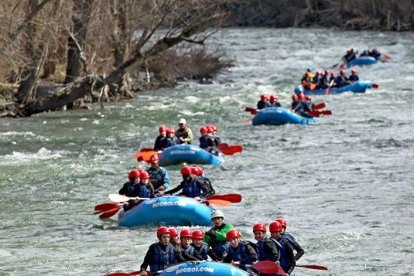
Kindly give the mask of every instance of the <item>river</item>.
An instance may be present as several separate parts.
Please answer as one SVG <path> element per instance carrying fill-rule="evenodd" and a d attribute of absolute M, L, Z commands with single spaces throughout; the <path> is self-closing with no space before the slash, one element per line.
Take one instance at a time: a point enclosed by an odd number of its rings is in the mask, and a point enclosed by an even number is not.
<path fill-rule="evenodd" d="M 0 119 L 0 195 L 1 205 L 0 222 L 0 275 L 101 275 L 113 271 L 132 271 L 138 269 L 148 247 L 156 238 L 154 226 L 128 229 L 118 227 L 114 219 L 103 223 L 92 212 L 96 204 L 108 201 L 107 195 L 118 191 L 127 178 L 128 171 L 137 165 L 133 155 L 142 146 L 153 143 L 160 123 L 176 128 L 180 117 L 186 118 L 198 139 L 199 127 L 206 124 L 217 124 L 219 134 L 226 143 L 244 145 L 243 153 L 226 157 L 221 167 L 203 166 L 218 193 L 238 192 L 244 196 L 242 203 L 223 208 L 227 221 L 236 225 L 246 239 L 253 240 L 252 225 L 257 222 L 269 223 L 282 215 L 288 222 L 288 231 L 295 236 L 306 252 L 298 263 L 326 265 L 330 268 L 329 272 L 299 268 L 295 269 L 297 275 L 413 275 L 414 251 L 413 235 L 414 231 L 414 111 L 414 33 L 348 32 L 325 29 L 225 29 L 214 35 L 209 42 L 210 46 L 224 49 L 235 65 L 213 80 L 212 84 L 183 83 L 175 88 L 145 93 L 130 101 L 106 104 L 103 110 L 97 104 L 94 110 L 46 113 L 19 119 Z M 243 110 L 247 106 L 254 107 L 261 93 L 276 93 L 283 106 L 289 106 L 291 93 L 308 66 L 317 69 L 327 68 L 338 62 L 345 51 L 351 47 L 361 50 L 367 47 L 376 47 L 392 56 L 391 62 L 357 69 L 360 79 L 375 81 L 380 87 L 365 94 L 345 94 L 313 97 L 315 102 L 325 102 L 334 115 L 319 118 L 318 125 L 253 126 L 245 119 L 252 116 Z M 173 187 L 180 182 L 179 167 L 168 167 Z"/>

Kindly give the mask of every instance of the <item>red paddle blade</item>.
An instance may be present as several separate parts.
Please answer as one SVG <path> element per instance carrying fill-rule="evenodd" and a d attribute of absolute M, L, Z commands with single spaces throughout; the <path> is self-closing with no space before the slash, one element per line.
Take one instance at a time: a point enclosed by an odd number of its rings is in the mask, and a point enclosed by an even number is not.
<path fill-rule="evenodd" d="M 380 86 L 376 83 L 373 83 L 372 86 L 372 88 L 376 89 Z"/>
<path fill-rule="evenodd" d="M 243 197 L 239 194 L 223 194 L 221 195 L 213 195 L 208 198 L 209 200 L 212 199 L 219 199 L 228 201 L 233 203 L 237 203 L 241 202 L 242 198 Z"/>
<path fill-rule="evenodd" d="M 285 274 L 284 270 L 278 265 L 274 262 L 270 261 L 260 261 L 250 266 L 261 273 L 268 274 L 277 274 L 281 273 L 283 275 Z"/>
<path fill-rule="evenodd" d="M 118 204 L 113 202 L 108 202 L 110 203 L 105 203 L 97 205 L 94 208 L 94 210 L 98 212 L 104 212 L 114 208 L 118 206 Z"/>
<path fill-rule="evenodd" d="M 117 206 L 114 208 L 109 210 L 102 213 L 99 217 L 101 219 L 108 218 L 114 215 L 119 211 L 120 207 L 118 206 Z"/>
<path fill-rule="evenodd" d="M 217 147 L 220 151 L 221 152 L 226 155 L 232 155 L 239 152 L 242 152 L 243 148 L 241 145 L 232 145 L 230 146 L 226 143 L 220 143 L 222 144 L 218 144 Z"/>
<path fill-rule="evenodd" d="M 326 107 L 325 103 L 321 102 L 323 103 L 315 104 L 313 107 L 313 109 L 321 109 Z"/>
<path fill-rule="evenodd" d="M 322 270 L 329 270 L 328 267 L 320 265 L 300 265 L 296 264 L 296 267 L 309 268 L 309 269 Z"/>
<path fill-rule="evenodd" d="M 311 116 L 316 117 L 320 117 L 320 112 L 316 110 L 313 110 L 308 112 Z"/>
<path fill-rule="evenodd" d="M 332 115 L 332 111 L 330 110 L 322 110 L 321 112 L 320 110 L 320 114 L 327 115 Z"/>
<path fill-rule="evenodd" d="M 249 113 L 253 115 L 257 114 L 257 109 L 249 107 L 246 107 L 245 110 L 247 112 L 251 112 Z"/>

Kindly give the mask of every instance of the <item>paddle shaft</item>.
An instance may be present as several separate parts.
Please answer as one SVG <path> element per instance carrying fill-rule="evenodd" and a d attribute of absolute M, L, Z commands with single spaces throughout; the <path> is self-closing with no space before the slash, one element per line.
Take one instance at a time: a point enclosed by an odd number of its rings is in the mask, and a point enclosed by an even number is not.
<path fill-rule="evenodd" d="M 328 267 L 320 265 L 309 264 L 309 265 L 300 264 L 296 264 L 296 267 L 305 268 L 317 270 L 329 270 Z"/>

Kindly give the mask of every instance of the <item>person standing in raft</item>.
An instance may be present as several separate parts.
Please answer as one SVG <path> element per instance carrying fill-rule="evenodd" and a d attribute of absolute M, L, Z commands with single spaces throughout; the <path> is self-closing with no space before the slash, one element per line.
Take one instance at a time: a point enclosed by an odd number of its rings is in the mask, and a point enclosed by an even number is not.
<path fill-rule="evenodd" d="M 303 249 L 293 236 L 286 232 L 287 224 L 286 220 L 282 218 L 277 218 L 279 219 L 275 220 L 281 224 L 283 228 L 282 233 L 282 237 L 286 239 L 291 244 L 293 248 L 296 252 L 295 259 L 297 261 L 304 255 L 304 251 Z"/>
<path fill-rule="evenodd" d="M 202 198 L 207 198 L 215 194 L 215 191 L 212 186 L 200 180 L 197 176 L 193 175 L 191 167 L 187 166 L 182 166 L 181 172 L 183 180 L 180 185 L 170 190 L 165 192 L 164 194 L 173 194 L 181 190 L 183 191 L 178 195 L 181 195 L 199 200 Z"/>
<path fill-rule="evenodd" d="M 159 166 L 158 161 L 159 161 L 158 156 L 159 155 L 154 155 L 150 158 L 150 162 L 151 166 L 147 170 L 150 176 L 150 182 L 153 186 L 154 190 L 154 194 L 160 192 L 162 195 L 162 192 L 168 188 L 170 183 L 170 180 L 168 172 L 165 168 Z"/>
<path fill-rule="evenodd" d="M 283 228 L 281 224 L 277 221 L 273 221 L 269 226 L 269 230 L 271 234 L 271 238 L 275 239 L 281 246 L 279 252 L 280 257 L 279 260 L 280 265 L 286 273 L 291 274 L 296 264 L 296 260 L 294 254 L 293 248 L 289 241 L 285 238 L 282 235 Z"/>
<path fill-rule="evenodd" d="M 212 251 L 210 257 L 215 261 L 222 261 L 225 256 L 224 256 L 228 249 L 229 245 L 226 241 L 226 236 L 229 231 L 235 227 L 233 225 L 224 223 L 224 213 L 220 210 L 214 210 L 211 215 L 211 219 L 214 224 L 214 226 L 207 231 L 205 235 L 204 240 Z"/>
<path fill-rule="evenodd" d="M 263 223 L 258 223 L 253 226 L 253 230 L 254 238 L 257 240 L 258 258 L 261 261 L 266 261 L 264 260 L 276 262 L 279 260 L 279 254 L 278 243 L 273 240 L 269 239 L 271 238 L 266 237 L 266 227 Z"/>
<path fill-rule="evenodd" d="M 230 246 L 226 252 L 228 254 L 224 258 L 223 263 L 230 263 L 235 266 L 239 267 L 241 269 L 246 271 L 251 272 L 245 265 L 251 265 L 258 261 L 258 257 L 256 249 L 254 244 L 250 242 L 246 241 L 241 241 L 241 234 L 238 230 L 234 228 L 227 232 L 226 239 Z"/>
<path fill-rule="evenodd" d="M 170 235 L 169 228 L 162 226 L 158 228 L 157 233 L 158 242 L 152 244 L 149 248 L 140 267 L 140 275 L 145 276 L 149 274 L 146 271 L 147 267 L 150 266 L 151 275 L 160 275 L 159 271 L 165 270 L 166 268 L 175 264 L 176 262 L 173 246 L 170 243 Z"/>
<path fill-rule="evenodd" d="M 163 125 L 162 124 L 159 128 L 159 137 L 158 135 L 154 144 L 154 150 L 157 151 L 163 151 L 166 147 L 167 149 L 167 144 L 168 142 L 166 134 L 166 127 Z"/>
<path fill-rule="evenodd" d="M 177 139 L 178 144 L 191 144 L 193 139 L 193 134 L 191 129 L 187 126 L 187 122 L 186 119 L 182 118 L 179 121 L 179 129 L 176 130 L 175 135 Z"/>
<path fill-rule="evenodd" d="M 261 96 L 260 94 L 260 99 L 257 103 L 257 109 L 259 110 L 264 108 L 268 106 L 268 101 L 267 96 L 262 94 Z"/>

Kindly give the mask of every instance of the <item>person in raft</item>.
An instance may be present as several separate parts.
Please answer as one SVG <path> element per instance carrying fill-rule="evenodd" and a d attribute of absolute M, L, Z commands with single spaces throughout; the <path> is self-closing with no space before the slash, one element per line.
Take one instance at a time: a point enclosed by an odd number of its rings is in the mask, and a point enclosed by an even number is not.
<path fill-rule="evenodd" d="M 251 272 L 246 265 L 252 265 L 258 261 L 258 257 L 255 244 L 251 242 L 247 241 L 241 241 L 241 233 L 235 228 L 226 233 L 226 239 L 230 246 L 229 247 L 226 252 L 227 254 L 224 258 L 223 263 L 230 263 L 235 266 L 239 267 L 241 269 L 246 271 Z"/>
<path fill-rule="evenodd" d="M 266 230 L 267 230 L 265 225 L 261 223 L 258 223 L 253 226 L 253 230 L 254 238 L 256 239 L 257 243 L 258 255 L 258 259 L 261 261 L 270 261 L 277 262 L 279 259 L 279 254 L 278 243 L 271 239 L 267 237 L 266 236 Z"/>
<path fill-rule="evenodd" d="M 169 175 L 167 170 L 159 165 L 158 162 L 159 162 L 158 155 L 152 155 L 150 159 L 150 163 L 151 165 L 147 170 L 150 176 L 150 181 L 153 186 L 154 190 L 154 194 L 155 193 L 161 192 L 165 190 L 169 187 L 170 181 Z"/>
<path fill-rule="evenodd" d="M 207 231 L 205 235 L 204 240 L 212 251 L 210 257 L 215 261 L 222 261 L 226 252 L 228 251 L 229 245 L 226 241 L 226 236 L 229 231 L 235 227 L 231 224 L 224 223 L 224 213 L 220 210 L 214 210 L 211 215 L 211 219 L 214 224 L 214 226 Z"/>
<path fill-rule="evenodd" d="M 159 128 L 159 136 L 157 136 L 157 137 L 154 144 L 154 150 L 157 151 L 162 151 L 166 148 L 167 148 L 168 141 L 166 133 L 166 128 L 164 125 L 160 125 Z"/>
<path fill-rule="evenodd" d="M 269 230 L 271 234 L 271 238 L 275 239 L 281 246 L 280 245 L 279 254 L 279 263 L 280 265 L 286 273 L 291 274 L 296 264 L 296 260 L 294 254 L 293 248 L 289 241 L 285 238 L 282 236 L 283 226 L 277 221 L 273 221 L 269 226 Z"/>
<path fill-rule="evenodd" d="M 192 174 L 192 170 L 190 166 L 182 166 L 181 172 L 183 180 L 180 185 L 170 190 L 165 192 L 164 194 L 173 194 L 181 190 L 183 191 L 178 195 L 183 195 L 183 196 L 195 198 L 196 200 L 200 200 L 202 198 L 207 198 L 215 194 L 215 191 L 210 184 L 209 186 L 206 182 L 201 181 L 200 178 Z"/>
<path fill-rule="evenodd" d="M 292 235 L 286 232 L 287 224 L 286 220 L 283 218 L 277 218 L 279 219 L 275 220 L 281 224 L 283 228 L 282 233 L 282 237 L 286 239 L 292 246 L 295 251 L 296 251 L 295 260 L 298 261 L 304 254 L 305 253 L 303 249 L 300 245 L 295 239 Z"/>
<path fill-rule="evenodd" d="M 131 170 L 128 176 L 129 181 L 128 181 L 122 185 L 124 186 L 119 190 L 119 195 L 124 195 L 130 197 L 137 197 L 137 199 L 132 199 L 127 202 L 124 203 L 123 207 L 125 211 L 126 211 L 130 209 L 134 206 L 139 204 L 140 200 L 139 201 L 138 197 L 145 197 L 146 193 L 146 189 L 142 187 L 141 182 L 140 175 L 142 171 L 143 170 L 132 169 L 134 170 Z"/>
<path fill-rule="evenodd" d="M 187 126 L 187 122 L 186 119 L 182 118 L 179 121 L 179 129 L 176 130 L 175 135 L 177 139 L 178 144 L 191 144 L 193 139 L 193 134 L 191 129 Z"/>
<path fill-rule="evenodd" d="M 170 242 L 170 229 L 164 226 L 158 227 L 157 234 L 158 242 L 151 244 L 144 258 L 144 260 L 140 267 L 140 275 L 146 276 L 150 274 L 146 270 L 149 265 L 151 274 L 152 275 L 160 275 L 160 271 L 164 270 L 168 267 L 174 265 L 176 261 L 173 247 Z"/>
<path fill-rule="evenodd" d="M 261 96 L 260 94 L 260 99 L 257 103 L 257 109 L 259 110 L 264 108 L 268 106 L 268 100 L 267 96 L 262 94 Z"/>
<path fill-rule="evenodd" d="M 166 131 L 167 139 L 166 148 L 173 146 L 177 144 L 178 144 L 177 139 L 175 136 L 175 132 L 174 128 L 167 128 Z"/>
<path fill-rule="evenodd" d="M 194 254 L 193 254 L 198 260 L 202 261 L 206 261 L 208 260 L 208 256 L 211 255 L 211 249 L 209 249 L 207 244 L 203 241 L 205 236 L 204 232 L 201 230 L 194 230 L 192 233 L 192 241 L 193 241 L 191 245 L 194 249 Z"/>

